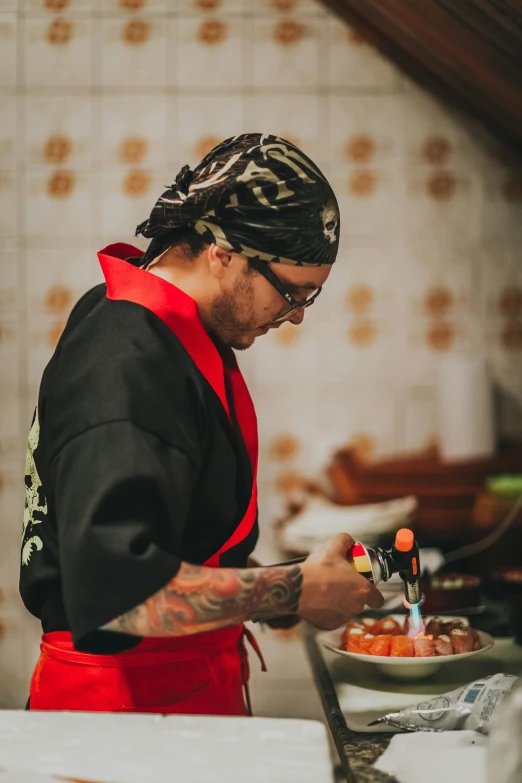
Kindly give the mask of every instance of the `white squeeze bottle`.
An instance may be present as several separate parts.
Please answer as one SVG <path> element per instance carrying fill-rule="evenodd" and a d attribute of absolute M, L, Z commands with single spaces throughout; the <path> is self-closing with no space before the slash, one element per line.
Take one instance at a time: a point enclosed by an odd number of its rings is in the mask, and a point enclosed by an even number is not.
<path fill-rule="evenodd" d="M 487 783 L 522 783 L 522 687 L 518 686 L 502 704 L 501 708 L 492 718 L 487 749 Z"/>

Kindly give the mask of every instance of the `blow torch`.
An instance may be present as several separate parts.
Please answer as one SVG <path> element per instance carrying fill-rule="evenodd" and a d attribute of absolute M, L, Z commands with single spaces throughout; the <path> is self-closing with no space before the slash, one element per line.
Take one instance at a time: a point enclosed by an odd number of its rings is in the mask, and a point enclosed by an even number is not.
<path fill-rule="evenodd" d="M 411 606 L 418 606 L 422 598 L 419 585 L 420 570 L 419 549 L 413 533 L 410 529 L 404 528 L 397 531 L 394 544 L 389 550 L 380 547 L 372 548 L 356 542 L 347 552 L 347 560 L 357 572 L 376 585 L 389 580 L 393 574 L 398 573 L 404 584 L 404 594 L 406 602 Z M 286 565 L 302 563 L 307 557 L 300 557 L 277 565 Z"/>

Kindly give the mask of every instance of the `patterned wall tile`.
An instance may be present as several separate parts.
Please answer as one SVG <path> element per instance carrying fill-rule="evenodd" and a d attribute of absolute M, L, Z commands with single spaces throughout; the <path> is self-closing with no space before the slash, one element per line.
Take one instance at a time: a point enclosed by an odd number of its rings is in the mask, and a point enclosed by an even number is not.
<path fill-rule="evenodd" d="M 19 460 L 20 456 L 24 451 L 24 446 L 26 438 L 24 433 L 20 430 L 20 397 L 16 385 L 7 377 L 3 373 L 0 389 L 0 460 L 2 463 Z"/>
<path fill-rule="evenodd" d="M 17 147 L 18 143 L 17 134 L 17 98 L 14 96 L 3 95 L 0 101 L 0 157 L 2 168 L 15 169 L 17 162 Z"/>
<path fill-rule="evenodd" d="M 27 702 L 29 691 L 29 681 L 18 681 L 11 680 L 7 681 L 0 681 L 0 702 L 2 708 L 11 709 L 24 709 Z"/>
<path fill-rule="evenodd" d="M 332 16 L 328 21 L 328 46 L 327 50 L 328 66 L 326 82 L 330 87 L 380 88 L 390 90 L 399 86 L 400 81 L 397 69 L 374 49 L 357 30 L 346 25 L 337 18 Z"/>
<path fill-rule="evenodd" d="M 21 254 L 14 250 L 1 250 L 0 255 L 0 278 L 1 282 L 0 297 L 0 366 L 2 370 L 2 385 L 16 389 L 19 379 L 19 359 L 21 347 L 18 323 L 21 293 L 19 283 L 19 266 L 22 262 Z M 0 425 L 0 440 L 2 437 L 2 429 Z"/>
<path fill-rule="evenodd" d="M 327 100 L 328 111 L 329 145 L 329 154 L 336 165 L 342 164 L 364 168 L 389 165 L 401 159 L 402 128 L 396 100 L 394 96 L 355 96 L 343 97 L 330 95 Z"/>
<path fill-rule="evenodd" d="M 30 681 L 37 661 L 40 653 L 40 649 L 42 630 L 39 620 L 26 611 L 23 618 L 23 656 L 24 680 Z"/>
<path fill-rule="evenodd" d="M 26 96 L 25 101 L 25 122 L 26 134 L 24 159 L 31 168 L 42 164 L 46 167 L 71 167 L 87 170 L 91 167 L 93 156 L 93 121 L 92 100 L 90 96 L 78 97 L 69 97 L 65 102 L 61 96 Z"/>
<path fill-rule="evenodd" d="M 15 13 L 0 13 L 0 86 L 12 87 L 16 86 L 17 70 L 16 64 L 17 60 L 16 42 L 17 38 L 17 19 Z"/>
<path fill-rule="evenodd" d="M 121 96 L 105 95 L 100 98 L 100 104 L 96 107 L 101 123 L 101 158 L 104 165 L 114 169 L 120 165 L 132 167 L 162 167 L 167 157 L 167 138 L 169 146 L 176 146 L 176 126 L 167 123 L 167 104 L 175 104 L 175 98 L 159 95 Z"/>
<path fill-rule="evenodd" d="M 341 319 L 337 330 L 328 332 L 321 330 L 322 343 L 317 366 L 320 377 L 327 377 L 339 383 L 350 383 L 354 378 L 367 379 L 369 383 L 378 375 L 388 374 L 392 378 L 400 366 L 398 352 L 402 348 L 403 334 L 399 327 L 390 328 L 389 321 L 374 313 L 370 312 Z"/>
<path fill-rule="evenodd" d="M 405 275 L 403 287 L 411 303 L 410 310 L 414 315 L 431 318 L 452 315 L 465 318 L 469 315 L 471 308 L 472 293 L 474 286 L 473 252 L 468 249 L 467 254 L 462 250 L 449 248 L 442 243 L 439 248 L 427 246 L 407 249 L 403 250 L 403 260 Z"/>
<path fill-rule="evenodd" d="M 20 448 L 16 455 L 0 457 L 0 524 L 2 533 L 15 535 L 19 546 L 22 526 L 24 499 L 24 486 L 23 482 L 24 470 L 24 457 Z M 4 585 L 5 575 L 1 573 L 1 584 Z M 1 678 L 1 666 L 0 668 L 0 680 Z"/>
<path fill-rule="evenodd" d="M 177 122 L 173 128 L 173 134 L 178 143 L 171 145 L 170 154 L 176 153 L 178 163 L 196 165 L 212 148 L 225 139 L 245 131 L 244 109 L 241 97 L 232 99 L 218 95 L 206 94 L 196 96 L 185 95 L 179 96 L 177 103 Z M 223 111 L 225 101 L 228 109 Z M 173 170 L 172 176 L 178 172 Z"/>
<path fill-rule="evenodd" d="M 520 242 L 522 239 L 522 169 L 509 166 L 497 166 L 483 170 L 484 178 L 484 197 L 481 216 L 484 240 L 503 240 L 507 235 Z"/>
<path fill-rule="evenodd" d="M 294 385 L 290 373 L 278 377 L 274 372 L 270 386 L 264 384 L 256 397 L 256 405 L 259 429 L 260 459 L 260 476 L 262 480 L 272 479 L 283 472 L 299 470 L 314 450 L 318 429 L 318 417 L 319 413 L 317 389 L 313 385 L 303 386 Z"/>
<path fill-rule="evenodd" d="M 520 251 L 516 244 L 511 242 L 497 242 L 489 246 L 485 245 L 480 252 L 481 310 L 481 314 L 484 319 L 522 319 L 522 267 L 520 263 Z"/>
<path fill-rule="evenodd" d="M 395 383 L 384 374 L 374 374 L 365 384 L 355 371 L 350 382 L 342 381 L 337 383 L 333 380 L 324 391 L 319 409 L 319 431 L 323 439 L 328 434 L 334 447 L 350 445 L 356 449 L 361 456 L 367 459 L 383 458 L 397 452 L 397 418 L 398 408 Z"/>
<path fill-rule="evenodd" d="M 326 11 L 322 5 L 318 0 L 250 0 L 253 12 L 258 15 L 277 16 L 279 17 L 289 15 L 305 15 L 320 18 L 326 16 Z"/>
<path fill-rule="evenodd" d="M 135 14 L 143 14 L 147 15 L 160 13 L 161 14 L 169 11 L 175 14 L 179 0 L 92 0 L 97 9 L 98 13 L 108 16 L 115 16 L 130 17 Z"/>
<path fill-rule="evenodd" d="M 495 378 L 507 395 L 522 405 L 522 272 L 520 264 L 520 255 L 517 244 L 509 241 L 488 244 L 482 250 L 478 272 L 481 283 L 481 322 L 487 353 L 493 369 Z"/>
<path fill-rule="evenodd" d="M 95 6 L 96 0 L 23 0 L 25 13 L 33 17 L 41 16 L 50 17 L 54 14 L 72 13 L 75 14 L 82 13 L 86 14 L 91 12 Z"/>
<path fill-rule="evenodd" d="M 299 327 L 289 323 L 281 325 L 280 327 L 257 339 L 251 351 L 255 351 L 256 377 L 256 387 L 260 396 L 263 392 L 263 386 L 288 382 L 290 386 L 299 387 L 306 386 L 311 387 L 315 386 L 317 367 L 317 318 L 313 306 L 305 315 L 305 319 Z"/>
<path fill-rule="evenodd" d="M 224 88 L 228 91 L 239 88 L 243 81 L 244 53 L 244 20 L 236 17 L 213 15 L 207 18 L 185 17 L 170 21 L 170 48 L 174 53 L 172 65 L 168 70 L 168 84 L 187 90 L 194 88 Z M 173 42 L 177 31 L 177 44 Z"/>
<path fill-rule="evenodd" d="M 497 395 L 511 411 L 509 418 L 503 417 L 503 433 L 511 437 L 521 432 L 522 404 L 522 320 L 507 321 L 499 319 L 495 322 L 489 322 L 486 327 L 485 345 L 490 368 L 494 379 L 497 385 Z"/>
<path fill-rule="evenodd" d="M 22 428 L 23 420 L 21 408 L 21 398 L 18 387 L 3 384 L 0 388 L 0 509 L 1 533 L 11 533 L 19 537 L 21 529 L 24 498 L 23 486 L 23 476 L 25 452 L 25 444 L 28 434 Z M 1 599 L 0 601 L 0 618 L 1 616 Z"/>
<path fill-rule="evenodd" d="M 167 180 L 172 176 L 164 171 L 157 172 L 137 165 L 132 167 L 105 170 L 98 175 L 96 185 L 98 197 L 96 211 L 96 223 L 102 235 L 110 242 L 114 241 L 114 237 L 119 235 L 125 237 L 132 243 L 135 227 L 149 216 L 151 210 L 157 198 L 169 183 Z"/>
<path fill-rule="evenodd" d="M 19 609 L 20 607 L 18 585 L 19 577 L 20 553 L 20 535 L 0 533 L 0 572 L 2 575 L 2 586 L 0 606 L 0 618 L 4 618 L 19 617 Z M 22 520 L 20 520 L 20 534 L 21 532 Z"/>
<path fill-rule="evenodd" d="M 0 170 L 0 234 L 4 237 L 16 237 L 18 233 L 18 220 L 17 197 L 19 190 L 19 183 L 15 171 L 6 168 Z"/>
<path fill-rule="evenodd" d="M 50 169 L 46 171 L 33 171 L 27 173 L 25 182 L 26 192 L 25 214 L 27 233 L 33 236 L 80 236 L 87 237 L 91 235 L 93 230 L 92 214 L 93 188 L 93 177 L 89 173 L 64 166 Z"/>
<path fill-rule="evenodd" d="M 447 242 L 455 238 L 463 243 L 474 243 L 478 241 L 481 229 L 480 218 L 480 205 L 482 192 L 480 176 L 466 168 L 446 168 L 433 170 L 427 167 L 411 166 L 404 171 L 407 219 L 405 223 L 406 235 L 411 241 L 435 247 L 440 242 Z"/>
<path fill-rule="evenodd" d="M 262 88 L 301 87 L 311 88 L 318 86 L 319 78 L 320 45 L 325 35 L 325 25 L 322 20 L 314 20 L 303 17 L 287 17 L 278 19 L 257 18 L 253 20 L 253 26 L 250 30 L 252 41 L 250 52 L 253 59 L 253 85 Z"/>
<path fill-rule="evenodd" d="M 395 105 L 401 119 L 402 138 L 404 150 L 405 162 L 408 167 L 425 166 L 434 170 L 450 168 L 455 165 L 461 165 L 467 158 L 474 135 L 462 124 L 462 118 L 453 111 L 415 85 L 406 95 L 396 96 Z"/>
<path fill-rule="evenodd" d="M 521 368 L 522 360 L 522 319 L 499 319 L 488 321 L 486 328 L 486 343 L 493 362 L 503 377 L 507 379 L 509 375 L 508 389 L 516 389 L 518 398 L 521 399 L 522 385 L 522 372 Z"/>
<path fill-rule="evenodd" d="M 91 85 L 92 50 L 91 41 L 91 18 L 79 15 L 69 16 L 29 17 L 24 20 L 24 62 L 26 84 L 31 87 L 52 86 L 82 87 Z"/>
<path fill-rule="evenodd" d="M 461 258 L 458 264 L 453 263 L 451 258 L 438 258 L 438 265 L 429 265 L 430 255 L 426 258 L 420 251 L 409 256 L 405 253 L 409 270 L 404 279 L 404 294 L 407 305 L 404 318 L 406 329 L 406 350 L 411 360 L 404 368 L 405 377 L 413 384 L 430 382 L 437 356 L 455 350 L 480 350 L 481 345 L 476 343 L 478 336 L 473 328 L 473 265 L 470 257 L 465 261 Z"/>
<path fill-rule="evenodd" d="M 352 167 L 339 167 L 334 165 L 333 174 L 331 180 L 339 205 L 341 217 L 341 232 L 348 237 L 368 240 L 374 243 L 381 237 L 386 236 L 392 243 L 403 235 L 406 223 L 404 183 L 399 171 L 395 166 L 383 167 L 368 165 Z"/>
<path fill-rule="evenodd" d="M 28 334 L 28 362 L 27 373 L 28 383 L 33 392 L 37 389 L 43 370 L 50 358 L 65 325 L 71 309 L 83 293 L 92 287 L 97 269 L 97 258 L 89 249 L 81 251 L 71 245 L 71 249 L 51 250 L 42 250 L 37 253 L 28 254 L 27 326 Z M 29 411 L 33 408 L 37 398 L 33 393 L 29 402 Z"/>
<path fill-rule="evenodd" d="M 22 609 L 20 609 L 17 617 L 5 618 L 3 622 L 3 639 L 0 643 L 0 670 L 4 679 L 0 684 L 0 705 L 5 708 L 9 704 L 16 700 L 19 708 L 23 708 L 28 697 L 27 685 L 22 679 L 22 674 L 24 670 L 23 658 L 20 654 L 20 640 L 23 632 Z"/>
<path fill-rule="evenodd" d="M 115 18 L 104 18 L 101 23 L 101 55 L 102 61 L 101 82 L 104 87 L 147 87 L 153 84 L 156 89 L 166 84 L 167 66 L 167 28 L 165 18 L 153 16 L 132 15 Z"/>
<path fill-rule="evenodd" d="M 402 250 L 391 245 L 387 247 L 361 247 L 342 240 L 340 253 L 330 277 L 314 307 L 317 311 L 322 331 L 337 332 L 341 323 L 347 323 L 350 318 L 369 316 L 377 316 L 389 322 L 393 320 L 403 304 L 403 294 L 398 286 L 393 286 L 401 269 Z"/>
<path fill-rule="evenodd" d="M 181 15 L 187 15 L 209 16 L 216 13 L 223 14 L 239 14 L 244 12 L 245 8 L 245 3 L 240 0 L 178 0 L 178 10 Z"/>
<path fill-rule="evenodd" d="M 251 95 L 246 98 L 246 106 L 245 110 L 247 130 L 255 132 L 266 132 L 283 137 L 294 143 L 315 161 L 326 155 L 319 131 L 320 120 L 319 101 L 318 96 L 274 95 L 267 96 L 257 95 Z"/>
<path fill-rule="evenodd" d="M 397 450 L 407 454 L 421 451 L 435 445 L 437 428 L 434 390 L 431 385 L 405 388 L 399 397 L 397 425 Z"/>
<path fill-rule="evenodd" d="M 23 681 L 25 673 L 23 653 L 21 648 L 23 643 L 23 619 L 25 612 L 19 598 L 18 586 L 20 555 L 20 534 L 13 535 L 1 534 L 0 539 L 0 572 L 2 576 L 2 586 L 0 597 L 0 704 L 4 705 L 9 702 L 6 695 L 9 691 L 5 684 Z M 19 523 L 21 531 L 21 517 Z"/>

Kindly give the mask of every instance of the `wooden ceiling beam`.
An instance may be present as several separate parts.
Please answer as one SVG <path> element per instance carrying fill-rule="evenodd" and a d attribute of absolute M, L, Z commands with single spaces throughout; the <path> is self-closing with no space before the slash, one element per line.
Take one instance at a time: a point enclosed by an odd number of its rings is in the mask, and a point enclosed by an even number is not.
<path fill-rule="evenodd" d="M 522 155 L 522 0 L 323 0 L 324 4 L 344 20 L 360 30 L 380 51 L 420 84 L 480 120 L 498 137 Z"/>

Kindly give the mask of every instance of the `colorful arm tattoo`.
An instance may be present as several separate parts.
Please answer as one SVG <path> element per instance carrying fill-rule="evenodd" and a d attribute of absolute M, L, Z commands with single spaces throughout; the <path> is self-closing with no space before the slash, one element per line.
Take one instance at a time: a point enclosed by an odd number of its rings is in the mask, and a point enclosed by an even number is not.
<path fill-rule="evenodd" d="M 241 569 L 213 568 L 182 563 L 179 572 L 166 586 L 138 606 L 107 624 L 102 628 L 147 637 L 178 636 L 208 631 L 272 615 L 290 614 L 297 611 L 302 587 L 302 574 L 299 565 Z"/>

